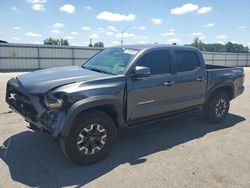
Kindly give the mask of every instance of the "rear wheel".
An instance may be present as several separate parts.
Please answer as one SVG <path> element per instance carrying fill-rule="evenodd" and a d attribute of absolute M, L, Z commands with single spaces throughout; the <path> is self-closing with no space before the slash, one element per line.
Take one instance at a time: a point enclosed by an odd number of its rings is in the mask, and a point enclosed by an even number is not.
<path fill-rule="evenodd" d="M 112 119 L 105 113 L 100 111 L 96 111 L 92 110 L 93 111 L 86 112 L 86 114 L 81 115 L 76 119 L 72 128 L 69 135 L 65 138 L 61 138 L 61 145 L 63 150 L 67 157 L 77 164 L 82 165 L 92 164 L 97 162 L 104 158 L 108 154 L 112 148 L 115 142 L 116 138 L 116 128 L 114 123 Z"/>
<path fill-rule="evenodd" d="M 218 91 L 210 97 L 210 98 L 205 105 L 204 111 L 204 115 L 207 121 L 211 122 L 212 123 L 219 123 L 221 122 L 227 117 L 229 109 L 230 104 L 230 100 L 228 96 L 225 92 L 221 91 Z"/>

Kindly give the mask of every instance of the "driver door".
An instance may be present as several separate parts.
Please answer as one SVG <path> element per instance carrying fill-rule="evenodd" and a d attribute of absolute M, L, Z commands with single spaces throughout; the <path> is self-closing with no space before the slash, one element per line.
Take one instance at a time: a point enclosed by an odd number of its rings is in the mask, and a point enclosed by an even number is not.
<path fill-rule="evenodd" d="M 136 62 L 134 67 L 137 66 L 142 66 L 150 68 L 151 73 L 149 77 L 144 78 L 136 79 L 130 76 L 127 79 L 127 121 L 133 121 L 138 120 L 149 117 L 162 114 L 173 110 L 174 102 L 174 98 L 175 76 L 172 74 L 170 54 L 168 50 L 153 50 L 145 54 Z"/>

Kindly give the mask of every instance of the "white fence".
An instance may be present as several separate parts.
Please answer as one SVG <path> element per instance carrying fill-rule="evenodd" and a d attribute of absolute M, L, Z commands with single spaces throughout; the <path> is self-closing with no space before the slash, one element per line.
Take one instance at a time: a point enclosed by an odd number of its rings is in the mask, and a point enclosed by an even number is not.
<path fill-rule="evenodd" d="M 78 47 L 70 46 L 56 46 L 21 44 L 0 44 L 0 72 L 13 71 L 24 71 L 40 69 L 52 67 L 66 66 L 75 65 L 81 65 L 91 57 L 103 49 L 101 48 Z M 232 66 L 250 66 L 250 53 L 229 53 L 207 52 L 203 52 L 204 59 L 207 64 L 223 65 Z"/>
<path fill-rule="evenodd" d="M 78 47 L 70 46 L 59 46 L 41 45 L 19 44 L 0 44 L 0 71 L 23 71 L 41 69 L 45 68 L 65 66 L 76 65 L 81 65 L 91 57 L 103 49 L 101 48 Z"/>

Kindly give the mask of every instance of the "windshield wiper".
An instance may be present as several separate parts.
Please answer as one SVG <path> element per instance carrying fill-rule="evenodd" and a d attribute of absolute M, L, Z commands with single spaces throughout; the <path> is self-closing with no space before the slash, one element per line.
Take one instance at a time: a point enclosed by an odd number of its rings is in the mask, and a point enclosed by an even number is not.
<path fill-rule="evenodd" d="M 84 67 L 83 65 L 83 68 L 97 72 L 108 74 L 113 74 L 114 76 L 114 74 L 106 71 L 94 68 Z"/>

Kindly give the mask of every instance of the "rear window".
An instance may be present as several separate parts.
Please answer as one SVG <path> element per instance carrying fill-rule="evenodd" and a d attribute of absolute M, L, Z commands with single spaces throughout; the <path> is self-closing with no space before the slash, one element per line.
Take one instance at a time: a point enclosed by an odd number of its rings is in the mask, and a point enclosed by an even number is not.
<path fill-rule="evenodd" d="M 200 67 L 200 64 L 199 59 L 196 53 L 197 52 L 189 51 L 175 51 L 176 59 L 177 72 L 183 72 L 192 71 Z"/>

